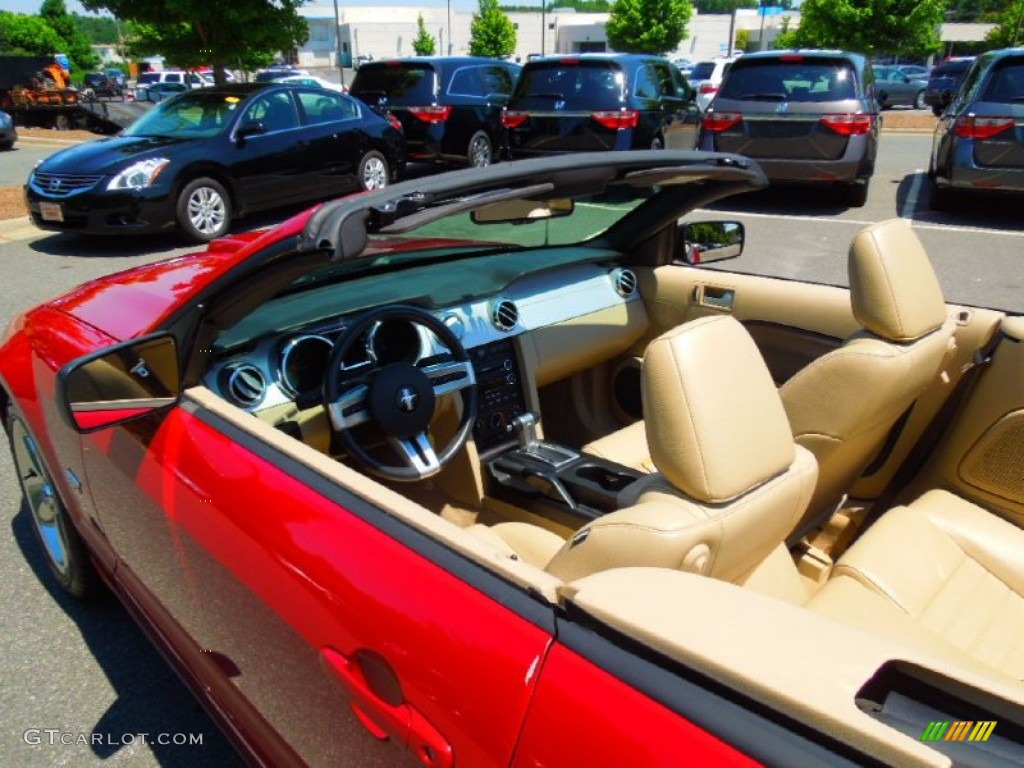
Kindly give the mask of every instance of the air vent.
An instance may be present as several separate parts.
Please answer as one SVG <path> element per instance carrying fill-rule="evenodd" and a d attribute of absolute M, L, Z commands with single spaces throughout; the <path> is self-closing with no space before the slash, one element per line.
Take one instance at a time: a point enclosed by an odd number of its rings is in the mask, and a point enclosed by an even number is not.
<path fill-rule="evenodd" d="M 611 275 L 615 289 L 621 296 L 626 297 L 632 296 L 637 291 L 637 278 L 634 272 L 628 269 L 622 268 L 618 268 L 612 271 Z"/>
<path fill-rule="evenodd" d="M 230 370 L 227 381 L 227 393 L 236 403 L 246 408 L 250 408 L 260 403 L 265 395 L 266 387 L 266 381 L 262 372 L 253 365 L 241 365 Z"/>
<path fill-rule="evenodd" d="M 491 311 L 491 319 L 493 324 L 497 329 L 507 332 L 515 328 L 519 319 L 519 312 L 517 306 L 511 300 L 503 299 L 494 304 Z"/>

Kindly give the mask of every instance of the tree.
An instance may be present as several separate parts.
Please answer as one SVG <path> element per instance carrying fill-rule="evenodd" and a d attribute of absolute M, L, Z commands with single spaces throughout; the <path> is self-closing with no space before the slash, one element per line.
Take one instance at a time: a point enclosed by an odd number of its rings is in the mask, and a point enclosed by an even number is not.
<path fill-rule="evenodd" d="M 428 33 L 424 21 L 422 14 L 419 14 L 417 19 L 418 31 L 417 37 L 412 41 L 412 47 L 416 55 L 423 56 L 433 56 L 436 52 L 436 41 L 434 37 Z"/>
<path fill-rule="evenodd" d="M 469 53 L 474 56 L 505 57 L 510 56 L 516 49 L 516 30 L 508 17 L 498 6 L 497 0 L 479 0 L 479 11 L 473 14 L 471 25 L 471 37 L 469 45 Z"/>
<path fill-rule="evenodd" d="M 1013 0 L 1000 12 L 996 18 L 997 27 L 986 36 L 986 40 L 993 48 L 1016 47 L 1024 43 L 1024 0 Z"/>
<path fill-rule="evenodd" d="M 73 69 L 84 71 L 96 67 L 99 63 L 99 58 L 92 50 L 90 41 L 79 29 L 73 17 L 68 13 L 64 0 L 43 0 L 40 10 L 39 15 L 57 34 L 64 42 L 64 48 L 61 52 L 66 53 L 71 61 Z"/>
<path fill-rule="evenodd" d="M 688 0 L 617 0 L 612 7 L 606 27 L 607 40 L 613 49 L 620 52 L 661 54 L 675 50 L 686 36 L 687 25 L 692 15 L 692 7 Z"/>
<path fill-rule="evenodd" d="M 50 56 L 65 49 L 65 42 L 51 26 L 41 17 L 0 11 L 0 49 L 6 54 L 32 56 Z"/>
<path fill-rule="evenodd" d="M 801 20 L 798 29 L 779 36 L 776 41 L 776 47 L 813 47 L 846 49 L 871 54 L 883 53 L 896 54 L 925 54 L 941 50 L 939 28 L 944 19 L 946 0 L 805 0 L 801 7 Z"/>
<path fill-rule="evenodd" d="M 231 0 L 227 2 L 212 0 L 81 0 L 88 10 L 106 9 L 120 19 L 136 22 L 138 38 L 133 48 L 162 54 L 182 66 L 212 65 L 217 83 L 223 83 L 223 70 L 229 66 L 248 68 L 255 62 L 270 62 L 277 52 L 288 51 L 305 42 L 309 34 L 307 23 L 296 11 L 306 0 Z"/>

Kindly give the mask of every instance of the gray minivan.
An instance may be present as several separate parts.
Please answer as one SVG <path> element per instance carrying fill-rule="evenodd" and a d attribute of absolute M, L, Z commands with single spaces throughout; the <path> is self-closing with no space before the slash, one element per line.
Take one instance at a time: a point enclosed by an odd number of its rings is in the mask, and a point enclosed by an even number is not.
<path fill-rule="evenodd" d="M 703 119 L 698 147 L 705 150 L 739 153 L 756 159 L 772 182 L 833 185 L 842 188 L 849 206 L 862 206 L 866 201 L 869 182 L 874 170 L 879 130 L 878 109 L 871 66 L 865 55 L 841 51 L 809 50 L 785 50 L 747 54 L 734 62 Z"/>

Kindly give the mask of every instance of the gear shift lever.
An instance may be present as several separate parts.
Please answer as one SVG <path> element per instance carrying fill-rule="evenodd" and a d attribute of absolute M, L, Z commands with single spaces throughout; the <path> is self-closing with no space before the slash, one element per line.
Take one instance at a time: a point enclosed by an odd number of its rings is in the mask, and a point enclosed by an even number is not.
<path fill-rule="evenodd" d="M 569 448 L 540 441 L 537 436 L 537 427 L 539 420 L 536 414 L 531 412 L 526 412 L 515 417 L 511 422 L 508 429 L 516 432 L 520 452 L 533 458 L 557 468 L 578 458 L 579 454 Z"/>

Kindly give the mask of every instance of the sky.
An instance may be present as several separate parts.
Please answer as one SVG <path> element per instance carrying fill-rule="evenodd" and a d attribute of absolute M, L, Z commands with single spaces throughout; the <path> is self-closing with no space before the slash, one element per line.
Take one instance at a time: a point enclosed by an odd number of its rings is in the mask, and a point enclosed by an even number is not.
<path fill-rule="evenodd" d="M 348 3 L 344 0 L 339 0 L 339 7 L 348 5 L 381 7 L 404 6 L 442 6 L 446 5 L 447 0 L 363 0 Z M 42 4 L 42 0 L 0 0 L 0 10 L 10 11 L 18 13 L 37 14 Z M 452 0 L 451 5 L 454 9 L 469 11 L 478 9 L 478 0 Z M 69 13 L 87 14 L 88 13 L 78 0 L 64 0 Z M 333 6 L 332 0 L 311 0 L 305 4 L 311 6 Z M 515 0 L 514 4 L 527 4 L 531 0 Z M 539 0 L 536 6 L 540 6 Z"/>

